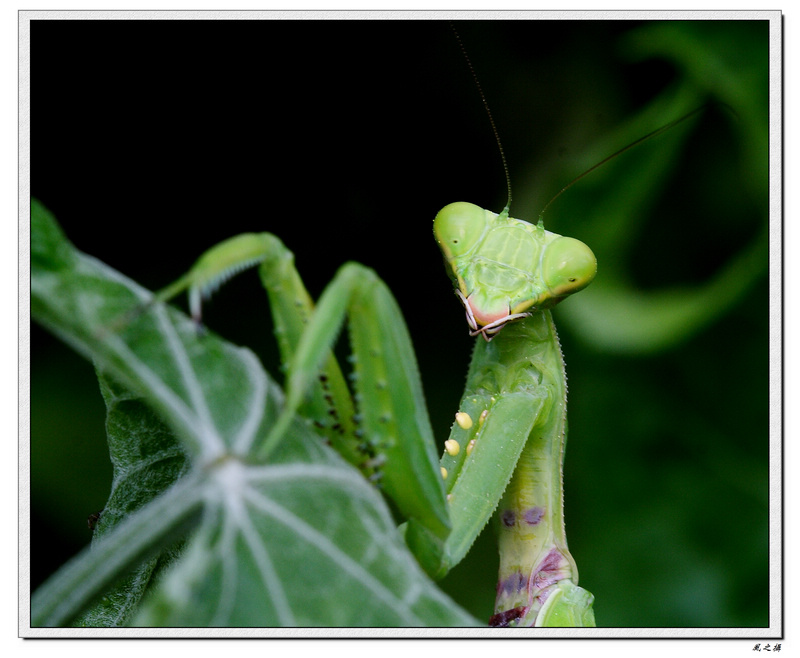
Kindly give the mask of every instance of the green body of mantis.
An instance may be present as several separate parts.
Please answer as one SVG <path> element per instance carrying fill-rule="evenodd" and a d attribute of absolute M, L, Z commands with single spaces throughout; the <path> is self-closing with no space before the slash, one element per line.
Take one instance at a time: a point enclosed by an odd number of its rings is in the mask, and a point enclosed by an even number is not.
<path fill-rule="evenodd" d="M 298 415 L 304 418 L 349 461 L 383 489 L 406 520 L 403 530 L 407 543 L 429 575 L 439 579 L 461 560 L 497 508 L 501 565 L 493 626 L 594 626 L 591 595 L 577 586 L 577 571 L 566 544 L 562 510 L 561 473 L 565 436 L 565 373 L 558 340 L 548 308 L 591 282 L 597 268 L 593 253 L 581 242 L 545 231 L 542 227 L 486 211 L 465 202 L 448 205 L 437 216 L 433 226 L 466 312 L 471 334 L 483 336 L 474 353 L 464 396 L 441 462 L 437 457 L 413 350 L 400 310 L 385 285 L 371 270 L 355 263 L 345 263 L 314 306 L 294 266 L 293 254 L 272 234 L 244 234 L 221 243 L 204 254 L 188 274 L 156 295 L 159 302 L 188 288 L 192 315 L 200 320 L 199 300 L 233 273 L 257 262 L 270 300 L 276 334 L 287 371 L 286 402 L 281 416 L 259 450 L 259 458 L 267 459 Z M 352 394 L 331 351 L 345 316 L 350 316 L 350 339 L 353 351 Z"/>

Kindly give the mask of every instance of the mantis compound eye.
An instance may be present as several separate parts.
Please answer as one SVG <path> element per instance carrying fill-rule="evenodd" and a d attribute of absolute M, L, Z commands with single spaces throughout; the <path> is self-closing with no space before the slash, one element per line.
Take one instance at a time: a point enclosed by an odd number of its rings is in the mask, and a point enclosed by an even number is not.
<path fill-rule="evenodd" d="M 479 240 L 484 233 L 487 223 L 485 210 L 473 204 L 465 202 L 455 202 L 444 207 L 436 216 L 434 220 L 434 234 L 439 245 L 447 259 L 456 258 L 469 252 Z"/>
<path fill-rule="evenodd" d="M 578 240 L 568 237 L 559 237 L 547 246 L 543 256 L 542 271 L 545 284 L 554 297 L 563 297 L 581 290 L 591 283 L 596 274 L 597 268 L 596 258 L 590 248 Z"/>

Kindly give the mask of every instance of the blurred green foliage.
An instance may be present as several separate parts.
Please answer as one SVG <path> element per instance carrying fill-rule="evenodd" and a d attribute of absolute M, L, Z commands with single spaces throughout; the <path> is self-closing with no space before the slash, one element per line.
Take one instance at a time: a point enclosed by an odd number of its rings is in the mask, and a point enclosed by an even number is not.
<path fill-rule="evenodd" d="M 768 625 L 769 289 L 767 285 L 768 23 L 764 21 L 477 21 L 457 23 L 499 127 L 515 188 L 511 215 L 532 221 L 559 189 L 587 168 L 643 135 L 707 102 L 718 104 L 615 159 L 575 185 L 547 210 L 545 226 L 587 242 L 598 256 L 599 274 L 592 286 L 554 311 L 569 371 L 569 435 L 565 479 L 567 534 L 585 586 L 596 595 L 597 625 L 625 627 L 756 627 Z M 32 193 L 55 213 L 74 244 L 154 289 L 176 279 L 207 246 L 244 230 L 273 231 L 297 254 L 297 266 L 316 295 L 345 259 L 374 267 L 398 297 L 417 349 L 434 427 L 443 442 L 462 389 L 471 342 L 430 233 L 431 218 L 446 203 L 462 199 L 498 211 L 506 200 L 501 166 L 483 108 L 448 26 L 440 22 L 51 22 L 34 25 L 32 64 Z M 89 538 L 84 519 L 103 505 L 111 478 L 102 436 L 103 406 L 91 368 L 35 329 L 32 338 L 32 419 L 33 585 Z M 264 297 L 255 276 L 234 281 L 214 300 L 205 317 L 213 330 L 256 350 L 277 374 Z M 470 557 L 445 580 L 445 588 L 481 619 L 492 614 L 496 561 L 491 531 L 486 531 Z"/>

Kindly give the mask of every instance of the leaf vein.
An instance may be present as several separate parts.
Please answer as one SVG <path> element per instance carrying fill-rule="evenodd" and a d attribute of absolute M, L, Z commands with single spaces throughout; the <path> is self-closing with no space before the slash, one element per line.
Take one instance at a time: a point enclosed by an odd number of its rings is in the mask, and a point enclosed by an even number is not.
<path fill-rule="evenodd" d="M 328 538 L 292 512 L 254 489 L 248 488 L 243 491 L 249 502 L 262 512 L 272 517 L 298 535 L 305 541 L 325 554 L 343 570 L 360 582 L 403 619 L 404 623 L 411 625 L 424 625 L 421 620 L 404 606 L 386 586 L 365 569 L 349 555 L 343 551 Z"/>

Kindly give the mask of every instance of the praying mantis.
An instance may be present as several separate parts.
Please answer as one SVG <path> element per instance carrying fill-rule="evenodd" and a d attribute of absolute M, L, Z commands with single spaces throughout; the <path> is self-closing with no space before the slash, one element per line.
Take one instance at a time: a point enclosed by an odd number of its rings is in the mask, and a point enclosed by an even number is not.
<path fill-rule="evenodd" d="M 563 515 L 562 473 L 566 432 L 566 379 L 563 358 L 549 308 L 590 284 L 598 270 L 595 255 L 583 242 L 546 231 L 540 218 L 537 226 L 509 216 L 510 183 L 502 147 L 488 107 L 478 84 L 503 159 L 509 190 L 509 202 L 499 215 L 465 202 L 450 203 L 437 214 L 432 228 L 466 315 L 470 336 L 479 337 L 458 412 L 439 464 L 411 341 L 400 311 L 389 290 L 373 271 L 356 263 L 345 263 L 314 305 L 294 265 L 294 255 L 271 233 L 236 235 L 205 252 L 185 276 L 158 292 L 150 303 L 165 302 L 187 289 L 191 315 L 200 328 L 202 302 L 232 275 L 257 264 L 268 296 L 286 377 L 286 400 L 283 411 L 258 451 L 258 460 L 267 460 L 299 414 L 345 458 L 385 492 L 405 519 L 402 529 L 407 544 L 429 575 L 438 580 L 461 561 L 496 510 L 500 561 L 495 610 L 490 626 L 594 626 L 593 595 L 577 585 L 578 570 L 567 546 Z M 353 368 L 352 396 L 332 350 L 346 315 L 349 321 Z"/>
<path fill-rule="evenodd" d="M 593 596 L 577 585 L 577 569 L 567 547 L 563 518 L 562 475 L 566 417 L 564 364 L 549 308 L 590 283 L 596 274 L 596 259 L 587 245 L 509 216 L 507 208 L 498 215 L 461 201 L 444 207 L 434 219 L 434 232 L 466 312 L 471 335 L 480 336 L 469 372 L 466 390 L 439 464 L 412 347 L 400 310 L 387 288 L 372 270 L 355 263 L 344 264 L 314 307 L 286 248 L 273 234 L 241 234 L 205 252 L 188 274 L 156 295 L 153 301 L 165 301 L 187 288 L 194 320 L 201 322 L 201 301 L 234 273 L 257 263 L 269 298 L 282 358 L 287 365 L 287 397 L 283 412 L 260 449 L 259 458 L 266 460 L 298 413 L 346 458 L 385 491 L 407 520 L 403 528 L 407 543 L 429 575 L 439 579 L 462 559 L 499 504 L 499 538 L 501 562 L 496 610 L 489 623 L 495 626 L 594 626 Z M 354 366 L 352 399 L 331 349 L 346 315 L 349 321 Z"/>
<path fill-rule="evenodd" d="M 410 338 L 401 313 L 388 288 L 373 271 L 356 263 L 345 263 L 314 305 L 294 265 L 294 256 L 273 233 L 248 233 L 226 240 L 203 254 L 187 274 L 155 295 L 145 307 L 167 301 L 188 290 L 190 312 L 199 328 L 202 301 L 233 275 L 257 264 L 268 297 L 286 375 L 286 400 L 281 414 L 251 458 L 265 464 L 299 417 L 388 496 L 404 520 L 402 531 L 408 546 L 428 575 L 439 580 L 461 561 L 493 514 L 496 518 L 501 563 L 492 626 L 594 626 L 593 596 L 578 585 L 578 570 L 567 546 L 563 515 L 562 473 L 566 432 L 566 380 L 564 364 L 550 308 L 591 283 L 598 267 L 592 251 L 580 241 L 545 231 L 541 218 L 537 226 L 509 216 L 510 201 L 499 215 L 465 202 L 449 204 L 435 216 L 433 230 L 466 316 L 469 333 L 477 339 L 464 395 L 440 460 L 437 453 Z M 349 320 L 353 367 L 351 387 L 331 351 L 346 316 Z M 109 328 L 120 331 L 132 316 L 123 316 Z"/>

